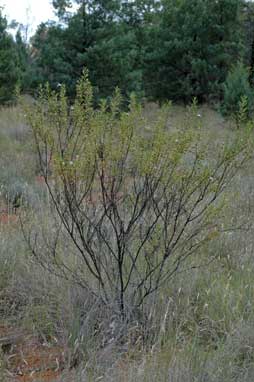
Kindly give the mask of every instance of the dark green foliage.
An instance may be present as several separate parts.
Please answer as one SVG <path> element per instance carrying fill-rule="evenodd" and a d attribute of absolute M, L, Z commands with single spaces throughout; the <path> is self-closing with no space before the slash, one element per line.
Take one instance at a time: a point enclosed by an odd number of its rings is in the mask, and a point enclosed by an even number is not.
<path fill-rule="evenodd" d="M 141 96 L 145 95 L 153 99 L 161 100 L 168 99 L 189 101 L 195 96 L 200 102 L 222 97 L 222 84 L 225 80 L 229 67 L 243 55 L 240 19 L 241 0 L 183 0 L 179 1 L 169 0 L 136 0 L 132 2 L 107 0 L 73 1 L 55 0 L 54 5 L 59 15 L 66 24 L 66 28 L 49 25 L 39 53 L 38 68 L 41 80 L 49 81 L 54 88 L 57 81 L 65 81 L 69 95 L 73 95 L 76 81 L 81 74 L 85 65 L 89 70 L 91 80 L 99 98 L 109 96 L 116 85 L 128 96 L 133 90 Z M 79 8 L 73 16 L 68 13 L 69 7 L 75 3 Z M 38 30 L 35 40 L 38 48 L 38 37 L 42 31 Z"/>
<path fill-rule="evenodd" d="M 243 40 L 245 47 L 244 62 L 250 69 L 250 77 L 251 77 L 253 73 L 254 67 L 254 3 L 251 1 L 245 1 L 245 6 L 243 7 L 242 16 L 243 34 L 244 40 Z M 251 82 L 253 83 L 253 80 L 250 78 L 252 80 Z"/>
<path fill-rule="evenodd" d="M 143 96 L 143 59 L 145 26 L 149 19 L 151 4 L 155 1 L 150 1 L 147 8 L 143 1 L 137 1 L 132 4 L 124 3 L 120 1 L 103 1 L 95 0 L 87 2 L 79 2 L 79 7 L 76 13 L 72 16 L 68 14 L 66 6 L 71 4 L 64 1 L 55 1 L 54 5 L 62 19 L 65 19 L 66 27 L 53 24 L 44 24 L 39 27 L 33 39 L 33 48 L 35 52 L 34 61 L 37 72 L 37 83 L 49 81 L 52 87 L 56 88 L 58 83 L 66 83 L 68 95 L 73 96 L 75 92 L 76 81 L 80 76 L 84 67 L 89 69 L 90 77 L 96 93 L 96 99 L 109 97 L 116 86 L 120 87 L 125 95 L 130 95 L 134 90 L 139 96 Z"/>
<path fill-rule="evenodd" d="M 253 45 L 253 5 L 248 1 L 238 0 L 59 0 L 54 0 L 53 4 L 60 21 L 44 23 L 39 26 L 36 33 L 31 40 L 31 56 L 27 61 L 27 47 L 22 43 L 22 39 L 17 34 L 16 45 L 19 61 L 20 82 L 27 85 L 28 89 L 37 88 L 40 83 L 49 82 L 52 88 L 57 89 L 61 84 L 65 84 L 68 96 L 73 99 L 77 80 L 81 75 L 84 67 L 88 68 L 91 81 L 95 90 L 95 100 L 110 97 L 115 87 L 119 87 L 124 96 L 128 96 L 134 91 L 139 97 L 162 101 L 169 99 L 189 103 L 195 96 L 199 102 L 222 101 L 224 91 L 223 84 L 232 65 L 241 60 L 252 68 Z M 24 71 L 25 65 L 30 68 Z M 25 90 L 26 86 L 20 86 Z"/>
<path fill-rule="evenodd" d="M 224 85 L 224 96 L 223 105 L 222 109 L 225 114 L 232 115 L 238 115 L 241 109 L 245 103 L 244 109 L 245 107 L 246 116 L 250 115 L 251 111 L 253 110 L 253 106 L 254 96 L 253 91 L 250 86 L 249 79 L 249 71 L 240 61 L 229 72 Z"/>
<path fill-rule="evenodd" d="M 16 34 L 15 40 L 16 44 L 16 49 L 18 60 L 18 70 L 19 84 L 23 92 L 28 91 L 29 91 L 32 83 L 31 71 L 31 67 L 29 53 L 28 47 L 26 43 L 24 41 L 22 37 L 21 30 L 19 30 Z"/>
<path fill-rule="evenodd" d="M 15 48 L 15 44 L 12 36 L 7 33 L 7 22 L 6 18 L 2 16 L 1 9 L 0 7 L 0 104 L 11 102 L 14 98 L 14 91 L 19 77 L 18 64 L 18 57 L 17 52 Z"/>
<path fill-rule="evenodd" d="M 225 78 L 229 67 L 241 54 L 241 39 L 239 19 L 240 0 L 220 0 L 216 1 L 206 0 L 184 0 L 178 1 L 168 0 L 163 2 L 164 6 L 161 12 L 160 21 L 149 30 L 150 43 L 147 49 L 146 62 L 146 83 L 150 95 L 156 98 L 190 101 L 193 97 L 197 97 L 199 101 L 204 101 L 212 97 L 220 96 Z"/>
<path fill-rule="evenodd" d="M 124 95 L 130 95 L 130 93 L 134 91 L 137 95 L 142 95 L 142 70 L 140 56 L 140 48 L 135 31 L 123 25 L 116 28 L 114 33 L 110 38 L 102 39 L 90 49 L 86 57 L 87 58 L 86 65 L 89 68 L 91 80 L 95 87 L 97 96 L 105 98 L 111 93 L 112 93 L 115 87 L 119 87 L 122 91 Z"/>
<path fill-rule="evenodd" d="M 71 84 L 73 75 L 70 64 L 68 64 L 67 57 L 67 52 L 65 46 L 65 33 L 62 27 L 53 23 L 42 23 L 38 28 L 36 33 L 32 40 L 32 65 L 34 69 L 33 83 L 32 84 L 35 88 L 42 82 L 49 82 L 55 90 L 59 83 L 65 83 L 68 88 Z"/>

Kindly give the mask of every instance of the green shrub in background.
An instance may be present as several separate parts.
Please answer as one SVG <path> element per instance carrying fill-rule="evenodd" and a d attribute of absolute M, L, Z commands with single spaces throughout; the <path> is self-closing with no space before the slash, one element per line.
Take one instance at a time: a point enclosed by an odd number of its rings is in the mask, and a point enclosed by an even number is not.
<path fill-rule="evenodd" d="M 241 118 L 242 120 L 244 114 L 246 118 L 249 117 L 253 110 L 254 94 L 249 82 L 249 71 L 247 67 L 246 68 L 242 62 L 238 62 L 231 70 L 228 74 L 226 80 L 224 84 L 224 98 L 222 106 L 222 110 L 223 114 L 227 115 L 231 115 L 235 117 L 237 121 Z"/>

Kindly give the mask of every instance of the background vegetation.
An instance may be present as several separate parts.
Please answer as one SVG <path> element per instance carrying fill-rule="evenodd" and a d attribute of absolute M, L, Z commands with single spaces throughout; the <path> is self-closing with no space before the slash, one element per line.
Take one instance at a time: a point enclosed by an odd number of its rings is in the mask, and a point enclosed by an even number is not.
<path fill-rule="evenodd" d="M 27 26 L 20 25 L 15 40 L 7 33 L 7 23 L 2 9 L 1 22 L 1 45 L 0 49 L 2 70 L 0 85 L 5 95 L 1 102 L 5 102 L 12 98 L 14 85 L 18 82 L 24 91 L 34 93 L 40 83 L 49 82 L 52 88 L 56 89 L 61 84 L 65 84 L 69 96 L 74 97 L 76 83 L 85 67 L 89 69 L 90 79 L 95 90 L 95 101 L 111 96 L 117 85 L 127 97 L 134 91 L 139 97 L 162 102 L 166 100 L 190 102 L 194 96 L 201 102 L 222 102 L 224 95 L 224 83 L 233 66 L 242 73 L 239 63 L 248 70 L 248 81 L 251 88 L 253 84 L 253 29 L 254 7 L 252 1 L 240 0 L 221 0 L 215 1 L 201 0 L 138 0 L 132 1 L 110 0 L 72 0 L 56 0 L 52 2 L 59 18 L 58 22 L 49 21 L 40 25 L 34 35 L 27 41 Z M 244 87 L 244 91 L 249 98 L 249 90 Z M 73 4 L 77 11 L 71 12 Z M 229 102 L 226 95 L 225 103 Z M 232 81 L 231 76 L 226 81 Z"/>

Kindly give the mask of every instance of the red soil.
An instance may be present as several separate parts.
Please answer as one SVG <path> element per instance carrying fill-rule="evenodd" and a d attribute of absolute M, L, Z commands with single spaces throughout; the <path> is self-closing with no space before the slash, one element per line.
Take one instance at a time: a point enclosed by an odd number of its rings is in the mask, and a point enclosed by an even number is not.
<path fill-rule="evenodd" d="M 35 179 L 37 183 L 44 185 L 45 183 L 45 178 L 42 176 L 38 175 L 38 177 L 37 175 Z"/>
<path fill-rule="evenodd" d="M 5 212 L 0 212 L 0 224 L 4 225 L 9 224 L 13 224 L 17 223 L 19 218 L 18 217 L 16 214 L 8 214 L 10 213 L 3 211 Z"/>
<path fill-rule="evenodd" d="M 7 327 L 2 325 L 0 328 L 0 347 L 2 342 L 2 348 L 3 348 L 5 364 L 9 375 L 11 375 L 11 381 L 16 382 L 55 382 L 59 381 L 66 363 L 67 348 L 58 344 L 51 345 L 41 342 L 37 336 L 19 332 L 14 328 Z M 10 337 L 9 344 L 5 340 L 5 344 L 3 345 L 4 338 Z"/>
<path fill-rule="evenodd" d="M 33 382 L 37 381 L 44 382 L 57 382 L 57 380 L 60 382 L 60 379 L 61 373 L 58 371 L 47 370 L 47 371 L 32 372 L 30 375 L 26 375 L 22 376 L 16 378 L 16 381 L 23 382 Z"/>

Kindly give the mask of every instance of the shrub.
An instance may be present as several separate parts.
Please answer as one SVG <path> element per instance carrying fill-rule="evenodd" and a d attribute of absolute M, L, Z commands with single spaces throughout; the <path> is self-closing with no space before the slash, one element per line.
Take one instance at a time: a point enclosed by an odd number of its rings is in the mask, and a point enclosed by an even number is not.
<path fill-rule="evenodd" d="M 217 218 L 224 204 L 221 198 L 225 187 L 248 157 L 248 140 L 242 136 L 229 144 L 222 142 L 216 151 L 218 155 L 211 159 L 211 143 L 204 141 L 199 119 L 193 115 L 182 128 L 169 130 L 167 126 L 168 107 L 162 107 L 154 123 L 145 120 L 141 108 L 132 96 L 128 112 L 121 112 L 121 97 L 118 90 L 108 106 L 104 101 L 99 109 L 93 109 L 93 93 L 86 72 L 77 85 L 77 95 L 74 105 L 70 106 L 63 86 L 59 95 L 48 88 L 41 89 L 39 99 L 25 110 L 33 133 L 42 173 L 52 202 L 52 213 L 55 217 L 49 226 L 40 228 L 49 231 L 39 234 L 34 222 L 25 234 L 31 251 L 38 261 L 57 275 L 73 280 L 98 298 L 101 303 L 111 307 L 124 320 L 141 319 L 144 303 L 149 295 L 156 292 L 183 267 L 189 257 L 194 256 L 202 245 L 218 235 Z"/>
<path fill-rule="evenodd" d="M 254 102 L 253 93 L 249 81 L 249 70 L 240 62 L 234 66 L 229 73 L 224 84 L 224 98 L 222 108 L 223 113 L 227 115 L 231 115 L 235 117 L 238 122 L 239 118 L 239 113 L 242 118 L 245 114 L 245 118 L 249 117 L 253 109 L 253 100 Z"/>

